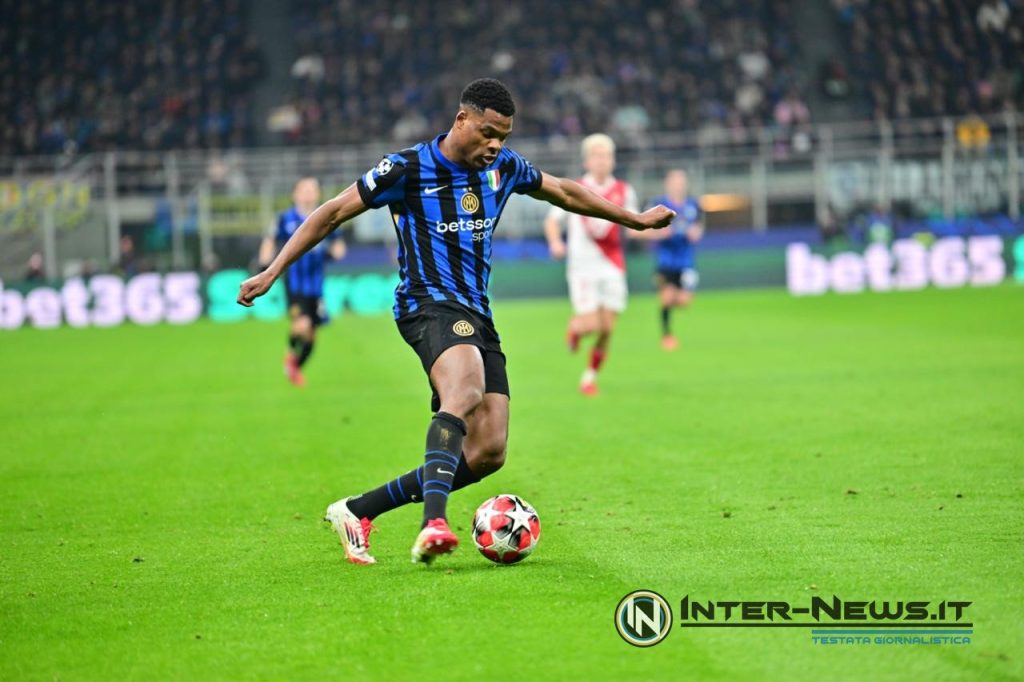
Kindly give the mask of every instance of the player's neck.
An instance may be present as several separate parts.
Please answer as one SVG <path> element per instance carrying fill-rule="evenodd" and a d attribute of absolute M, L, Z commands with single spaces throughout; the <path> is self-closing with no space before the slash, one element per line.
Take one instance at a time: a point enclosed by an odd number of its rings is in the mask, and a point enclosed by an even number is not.
<path fill-rule="evenodd" d="M 607 185 L 614 181 L 614 177 L 611 173 L 602 177 L 599 177 L 592 173 L 588 172 L 586 175 L 590 182 L 594 184 L 595 186 L 602 187 Z"/>
<path fill-rule="evenodd" d="M 438 148 L 443 156 L 452 163 L 462 167 L 468 167 L 469 165 L 455 147 L 452 141 L 452 130 L 441 139 L 438 144 Z"/>

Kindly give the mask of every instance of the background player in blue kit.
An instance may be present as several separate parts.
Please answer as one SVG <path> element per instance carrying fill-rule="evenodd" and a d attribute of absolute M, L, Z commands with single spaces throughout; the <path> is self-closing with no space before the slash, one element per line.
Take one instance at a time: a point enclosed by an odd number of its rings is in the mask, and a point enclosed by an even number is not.
<path fill-rule="evenodd" d="M 653 200 L 652 205 L 665 205 L 677 214 L 668 228 L 643 233 L 642 238 L 656 240 L 656 262 L 661 310 L 662 346 L 666 351 L 678 348 L 678 341 L 671 331 L 671 312 L 674 307 L 689 307 L 699 280 L 695 258 L 695 244 L 702 238 L 704 231 L 702 210 L 697 199 L 688 195 L 688 180 L 686 172 L 681 169 L 672 169 L 666 174 L 664 184 L 666 194 Z"/>
<path fill-rule="evenodd" d="M 505 461 L 509 416 L 509 386 L 500 339 L 493 322 L 487 292 L 490 271 L 491 239 L 507 199 L 514 193 L 527 194 L 575 213 L 608 220 L 637 231 L 667 226 L 675 214 L 661 205 L 638 214 L 606 200 L 576 182 L 537 171 L 530 162 L 504 145 L 512 127 L 515 105 L 506 87 L 495 79 L 477 79 L 465 88 L 450 132 L 386 157 L 348 188 L 313 211 L 266 270 L 242 283 L 237 302 L 250 307 L 292 263 L 344 222 L 371 208 L 388 207 L 397 228 L 400 284 L 396 287 L 394 313 L 400 333 L 419 357 L 433 389 L 432 409 L 435 413 L 427 431 L 424 464 L 364 494 L 341 499 L 329 506 L 326 515 L 339 535 L 349 561 L 358 564 L 376 563 L 368 550 L 373 518 L 409 502 L 423 501 L 423 524 L 410 552 L 414 561 L 429 562 L 437 555 L 451 552 L 459 542 L 445 520 L 448 494 L 498 470 Z"/>
<path fill-rule="evenodd" d="M 290 328 L 284 366 L 288 379 L 298 387 L 306 383 L 301 370 L 313 351 L 317 327 L 325 323 L 327 318 L 323 302 L 324 266 L 327 257 L 339 260 L 345 256 L 346 244 L 337 233 L 333 233 L 322 242 L 316 245 L 299 258 L 289 269 L 285 280 Z M 304 176 L 296 182 L 293 192 L 294 205 L 279 215 L 274 234 L 266 237 L 260 246 L 259 261 L 264 268 L 270 263 L 278 249 L 283 246 L 305 220 L 319 206 L 321 195 L 318 179 Z"/>

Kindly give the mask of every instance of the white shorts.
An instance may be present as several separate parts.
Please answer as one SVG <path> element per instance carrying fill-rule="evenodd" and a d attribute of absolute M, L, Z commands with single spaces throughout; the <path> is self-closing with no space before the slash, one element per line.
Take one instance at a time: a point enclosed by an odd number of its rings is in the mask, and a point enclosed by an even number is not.
<path fill-rule="evenodd" d="M 569 286 L 571 303 L 576 314 L 586 314 L 594 312 L 601 308 L 619 313 L 625 310 L 628 291 L 625 274 L 620 272 L 610 273 L 581 273 L 577 272 L 569 274 L 567 278 Z"/>

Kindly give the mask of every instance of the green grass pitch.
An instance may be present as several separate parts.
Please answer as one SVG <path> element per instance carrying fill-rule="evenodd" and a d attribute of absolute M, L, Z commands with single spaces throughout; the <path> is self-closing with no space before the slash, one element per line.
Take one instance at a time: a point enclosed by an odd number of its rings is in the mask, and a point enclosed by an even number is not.
<path fill-rule="evenodd" d="M 379 519 L 372 546 L 380 564 L 369 568 L 350 566 L 321 515 L 329 501 L 374 486 L 420 462 L 430 397 L 416 359 L 387 318 L 341 317 L 323 331 L 302 391 L 288 386 L 279 370 L 286 332 L 283 323 L 11 332 L 0 337 L 0 679 L 753 679 L 1022 679 L 1024 663 L 1024 288 L 1000 288 L 794 299 L 781 292 L 705 293 L 677 322 L 682 349 L 671 355 L 658 349 L 654 298 L 636 296 L 620 324 L 596 400 L 575 393 L 584 357 L 570 357 L 562 346 L 566 301 L 501 302 L 495 315 L 507 349 L 513 397 L 509 462 L 498 475 L 451 497 L 450 516 L 464 546 L 429 569 L 408 562 L 421 508 L 412 505 Z M 971 645 L 839 647 L 812 644 L 808 630 L 675 630 L 651 650 L 632 648 L 613 629 L 613 609 L 624 593 L 653 588 L 676 605 L 680 598 L 808 601 L 811 594 L 852 599 L 968 599 L 975 632 Z M 499 491 L 519 493 L 539 510 L 543 535 L 535 555 L 517 567 L 494 567 L 474 550 L 467 527 L 476 504 Z"/>

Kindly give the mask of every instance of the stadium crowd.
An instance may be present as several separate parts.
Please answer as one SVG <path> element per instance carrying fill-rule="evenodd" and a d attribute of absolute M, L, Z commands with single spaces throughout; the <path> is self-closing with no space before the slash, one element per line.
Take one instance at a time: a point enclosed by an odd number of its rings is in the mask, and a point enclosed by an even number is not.
<path fill-rule="evenodd" d="M 286 105 L 294 109 L 292 139 L 339 142 L 389 136 L 411 141 L 448 125 L 452 94 L 467 80 L 484 72 L 502 78 L 518 96 L 517 135 L 578 134 L 599 129 L 625 134 L 647 130 L 693 129 L 706 124 L 735 129 L 764 126 L 779 118 L 788 124 L 810 117 L 798 93 L 793 67 L 797 55 L 788 0 L 728 0 L 712 3 L 687 0 L 656 4 L 639 0 L 599 0 L 593 3 L 552 3 L 541 0 L 497 4 L 478 0 L 438 9 L 435 4 L 409 0 L 395 0 L 384 5 L 353 0 L 292 0 L 293 30 L 299 53 L 292 70 L 294 89 Z"/>
<path fill-rule="evenodd" d="M 255 144 L 268 120 L 279 141 L 301 144 L 346 143 L 376 138 L 415 141 L 447 126 L 452 96 L 467 80 L 485 73 L 504 79 L 518 96 L 517 135 L 552 136 L 607 130 L 619 136 L 658 130 L 699 130 L 718 139 L 748 139 L 761 127 L 771 127 L 796 141 L 812 119 L 798 67 L 802 64 L 790 0 L 669 0 L 597 0 L 587 3 L 529 0 L 496 4 L 479 0 L 450 4 L 403 0 L 375 4 L 353 0 L 289 0 L 292 25 L 281 30 L 296 58 L 266 122 L 252 106 L 254 92 L 268 74 L 263 51 L 247 25 L 247 5 L 241 0 L 142 0 L 126 3 L 0 0 L 0 155 L 35 154 L 104 149 L 221 148 Z M 858 97 L 876 119 L 991 113 L 1024 105 L 1024 3 L 1016 0 L 831 0 L 845 43 L 818 75 L 826 94 L 837 98 Z"/>
<path fill-rule="evenodd" d="M 852 76 L 863 85 L 867 105 L 876 120 L 993 113 L 1024 109 L 1024 4 L 1012 0 L 832 0 L 844 35 L 848 37 Z"/>
<path fill-rule="evenodd" d="M 255 40 L 246 33 L 245 4 L 239 0 L 137 0 L 121 3 L 86 0 L 81 2 L 0 0 L 0 112 L 0 155 L 59 153 L 77 149 L 100 150 L 111 148 L 141 149 L 234 146 L 251 144 L 253 127 L 249 93 L 265 74 L 264 58 Z"/>

